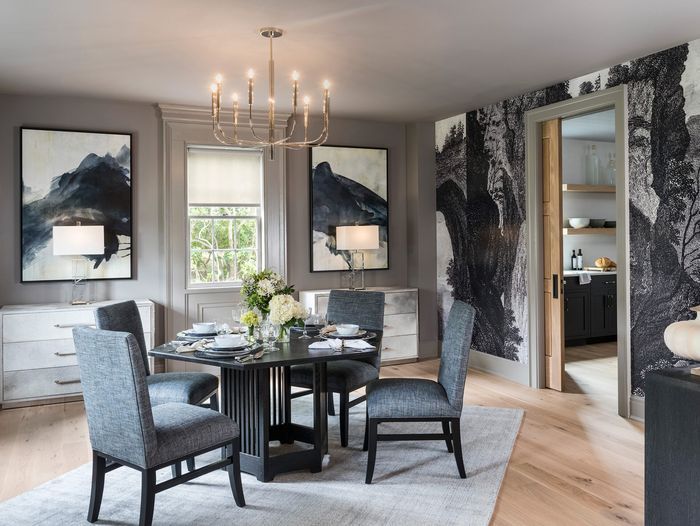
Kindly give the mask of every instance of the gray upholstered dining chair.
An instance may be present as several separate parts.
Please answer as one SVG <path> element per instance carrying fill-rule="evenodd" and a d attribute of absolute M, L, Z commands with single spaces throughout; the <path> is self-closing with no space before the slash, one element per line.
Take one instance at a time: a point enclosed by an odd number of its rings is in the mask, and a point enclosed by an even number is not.
<path fill-rule="evenodd" d="M 381 358 L 380 353 L 376 357 L 354 360 L 344 360 L 329 362 L 327 366 L 328 406 L 328 414 L 335 415 L 333 393 L 339 393 L 340 403 L 339 412 L 341 440 L 341 446 L 346 448 L 348 441 L 349 409 L 366 400 L 364 395 L 352 400 L 348 399 L 350 393 L 364 386 L 370 381 L 378 378 Z M 384 327 L 384 314 L 385 298 L 383 292 L 375 291 L 331 290 L 326 315 L 328 321 L 334 323 L 349 323 L 356 324 L 367 331 L 382 331 Z M 313 380 L 313 367 L 310 363 L 291 367 L 291 385 L 308 389 L 293 394 L 294 397 L 310 394 Z M 374 344 L 381 350 L 381 340 Z"/>
<path fill-rule="evenodd" d="M 387 378 L 372 381 L 366 388 L 367 410 L 364 450 L 369 450 L 365 483 L 370 484 L 373 476 L 378 441 L 423 440 L 445 440 L 449 452 L 454 452 L 460 478 L 466 478 L 462 454 L 460 421 L 475 314 L 473 307 L 456 299 L 449 314 L 443 341 L 438 381 L 408 378 Z M 383 422 L 397 422 L 417 422 L 434 421 L 442 423 L 443 434 L 378 434 L 378 425 Z"/>
<path fill-rule="evenodd" d="M 205 405 L 208 401 L 208 407 L 214 410 L 219 411 L 217 394 L 219 382 L 215 375 L 202 372 L 178 372 L 151 374 L 148 359 L 147 348 L 138 307 L 134 301 L 127 301 L 98 308 L 95 312 L 96 325 L 98 329 L 130 333 L 134 336 L 139 346 L 147 377 L 147 383 L 151 404 L 156 405 L 164 403 L 177 402 L 195 405 Z M 194 467 L 194 459 L 190 458 L 186 460 L 190 472 Z M 181 469 L 179 464 L 173 466 L 173 474 L 178 475 Z"/>
<path fill-rule="evenodd" d="M 92 487 L 87 521 L 97 522 L 101 505 L 106 473 L 122 466 L 128 466 L 141 472 L 142 483 L 140 517 L 140 525 L 151 525 L 153 515 L 155 494 L 210 472 L 223 468 L 227 470 L 235 502 L 239 506 L 245 505 L 240 475 L 240 434 L 237 424 L 224 415 L 209 409 L 183 403 L 168 403 L 152 406 L 150 400 L 140 345 L 133 334 L 80 327 L 72 330 L 79 366 L 90 439 L 93 452 Z M 170 466 L 192 456 L 222 448 L 225 452 L 224 458 L 185 474 L 156 484 L 156 470 Z"/>

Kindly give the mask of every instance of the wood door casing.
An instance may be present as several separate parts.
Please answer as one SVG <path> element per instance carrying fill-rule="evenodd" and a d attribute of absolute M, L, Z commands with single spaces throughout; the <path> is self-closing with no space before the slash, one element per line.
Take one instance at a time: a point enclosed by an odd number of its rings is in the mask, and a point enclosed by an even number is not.
<path fill-rule="evenodd" d="M 545 383 L 546 387 L 560 391 L 564 389 L 564 328 L 562 278 L 563 271 L 562 194 L 562 182 L 561 119 L 557 118 L 542 123 L 542 143 L 541 147 L 542 173 L 543 237 L 544 316 L 545 368 Z"/>

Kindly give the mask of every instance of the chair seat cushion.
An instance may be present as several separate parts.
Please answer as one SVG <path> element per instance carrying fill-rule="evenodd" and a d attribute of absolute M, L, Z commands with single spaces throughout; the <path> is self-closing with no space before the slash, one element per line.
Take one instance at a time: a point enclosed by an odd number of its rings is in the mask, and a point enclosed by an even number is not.
<path fill-rule="evenodd" d="M 327 390 L 334 392 L 349 392 L 359 388 L 365 385 L 370 381 L 378 378 L 378 371 L 374 366 L 366 362 L 351 360 L 330 361 L 327 365 Z M 313 364 L 303 364 L 291 367 L 291 384 L 296 387 L 313 388 Z"/>
<path fill-rule="evenodd" d="M 201 403 L 218 388 L 218 378 L 212 374 L 200 372 L 173 372 L 148 375 L 147 380 L 148 388 L 152 406 L 174 402 L 197 405 Z"/>
<path fill-rule="evenodd" d="M 454 409 L 449 403 L 444 388 L 437 382 L 425 379 L 401 378 L 384 378 L 372 382 L 366 387 L 367 409 L 370 418 L 432 418 L 441 417 L 452 418 L 460 416 L 460 411 Z"/>
<path fill-rule="evenodd" d="M 239 426 L 230 418 L 213 410 L 183 403 L 165 403 L 152 408 L 157 444 L 157 449 L 149 467 L 160 465 L 171 461 L 234 439 L 239 436 Z"/>

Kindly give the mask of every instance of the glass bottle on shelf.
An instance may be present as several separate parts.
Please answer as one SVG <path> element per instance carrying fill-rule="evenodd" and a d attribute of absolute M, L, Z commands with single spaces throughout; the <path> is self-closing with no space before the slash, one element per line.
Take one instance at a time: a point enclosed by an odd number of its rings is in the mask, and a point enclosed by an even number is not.
<path fill-rule="evenodd" d="M 609 158 L 607 166 L 607 184 L 616 185 L 616 166 L 615 153 L 609 153 L 608 158 Z"/>
<path fill-rule="evenodd" d="M 586 174 L 586 183 L 590 185 L 596 185 L 600 184 L 599 164 L 599 160 L 597 154 L 596 147 L 593 143 L 589 148 L 585 158 L 586 162 L 585 164 Z"/>

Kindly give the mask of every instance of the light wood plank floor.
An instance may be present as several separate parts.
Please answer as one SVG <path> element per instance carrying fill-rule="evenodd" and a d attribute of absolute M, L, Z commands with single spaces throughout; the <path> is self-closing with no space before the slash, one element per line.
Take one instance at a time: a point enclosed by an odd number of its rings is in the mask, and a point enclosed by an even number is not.
<path fill-rule="evenodd" d="M 566 370 L 577 385 L 576 392 L 560 393 L 548 390 L 535 390 L 477 371 L 470 371 L 465 397 L 466 403 L 475 405 L 525 408 L 526 414 L 506 475 L 493 520 L 494 525 L 514 525 L 643 524 L 643 425 L 615 416 L 615 405 L 604 392 L 605 382 L 592 381 L 601 373 L 594 360 L 577 360 Z M 0 500 L 5 500 L 89 461 L 89 444 L 82 403 L 69 403 L 0 411 Z M 438 359 L 413 364 L 383 367 L 383 377 L 408 376 L 434 378 L 439 364 Z M 584 374 L 590 361 L 589 375 Z"/>

